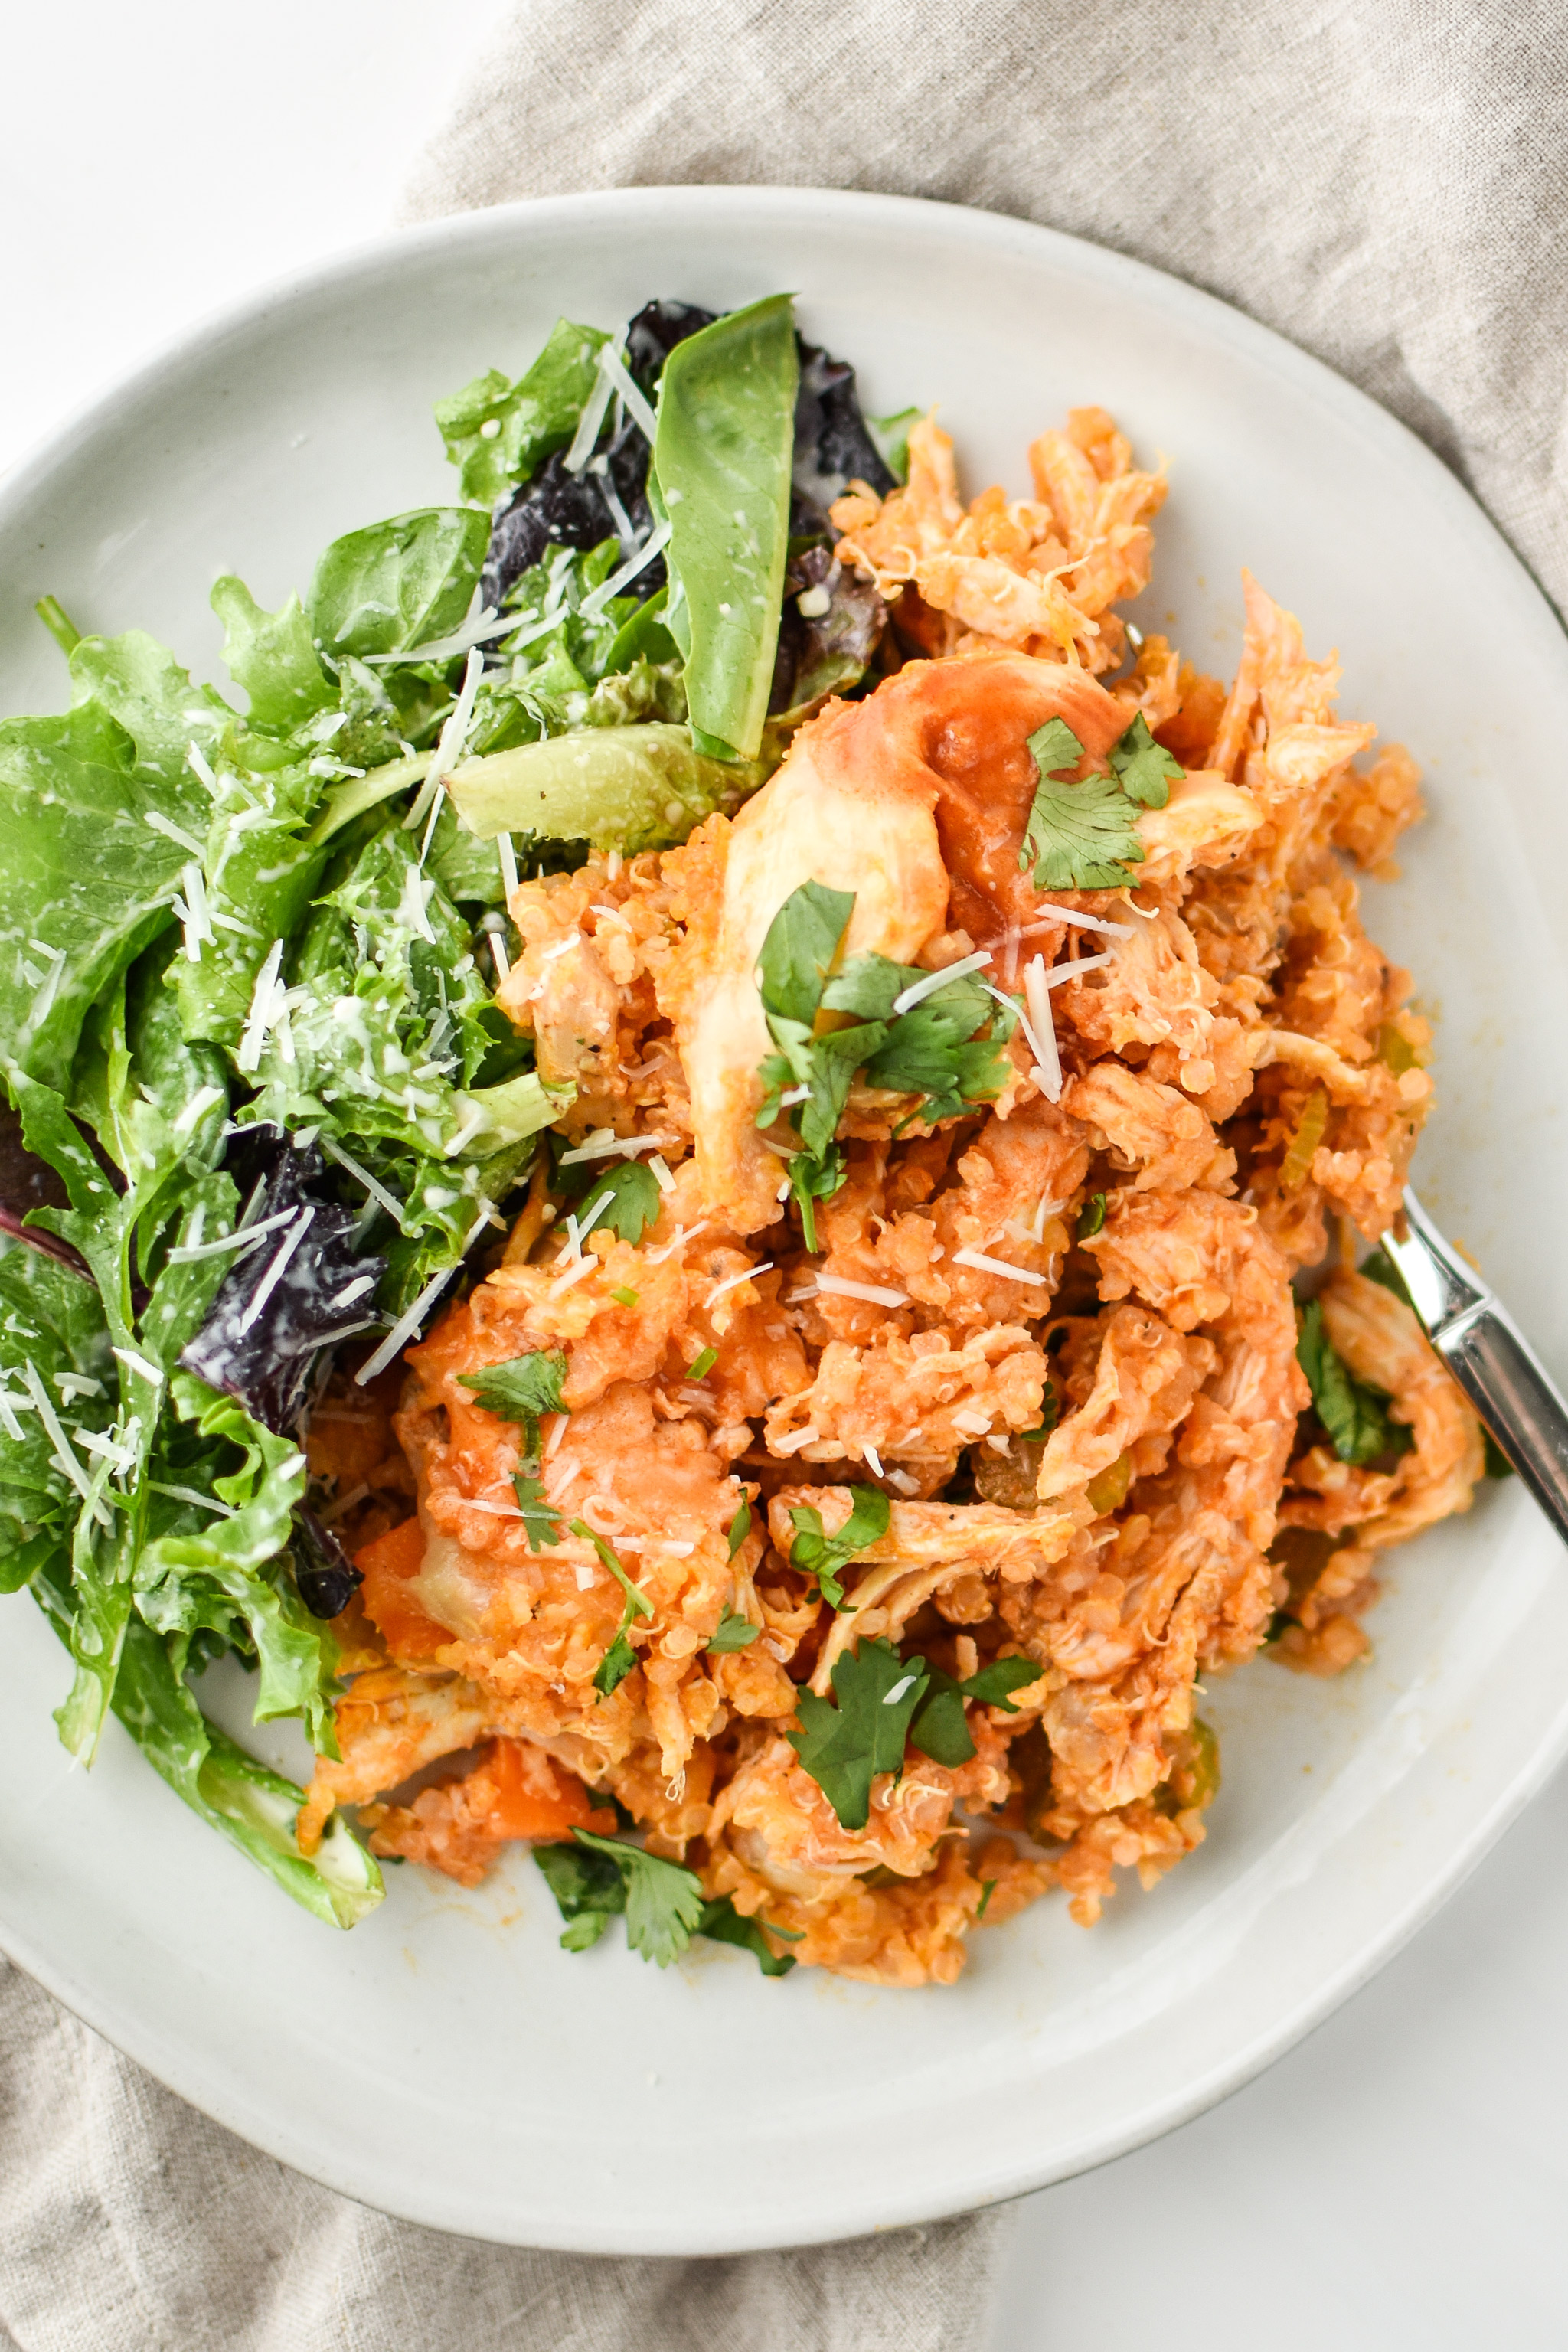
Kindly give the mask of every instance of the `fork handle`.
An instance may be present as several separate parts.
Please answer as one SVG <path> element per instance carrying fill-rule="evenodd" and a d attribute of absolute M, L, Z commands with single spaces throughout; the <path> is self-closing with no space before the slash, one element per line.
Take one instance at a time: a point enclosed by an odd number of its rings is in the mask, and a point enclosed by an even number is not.
<path fill-rule="evenodd" d="M 1507 1313 L 1490 1301 L 1462 1316 L 1432 1341 L 1486 1423 L 1500 1447 L 1563 1538 L 1568 1543 L 1568 1407 L 1546 1371 Z"/>

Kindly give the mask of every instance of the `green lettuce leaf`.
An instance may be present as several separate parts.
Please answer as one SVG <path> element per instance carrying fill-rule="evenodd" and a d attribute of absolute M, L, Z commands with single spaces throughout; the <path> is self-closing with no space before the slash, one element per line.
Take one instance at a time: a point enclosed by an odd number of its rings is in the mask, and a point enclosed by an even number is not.
<path fill-rule="evenodd" d="M 75 704 L 64 716 L 0 721 L 0 937 L 7 945 L 0 964 L 0 1045 L 5 1065 L 63 1089 L 83 1020 L 149 941 L 168 926 L 178 876 L 209 822 L 207 794 L 184 761 L 189 741 L 211 735 L 214 698 L 204 696 L 156 642 L 135 632 L 115 640 L 85 639 L 70 656 Z"/>
<path fill-rule="evenodd" d="M 685 655 L 687 692 L 696 748 L 723 759 L 754 760 L 760 751 L 773 673 L 787 548 L 798 366 L 791 297 L 780 294 L 730 314 L 677 345 L 666 362 L 659 385 L 653 473 L 672 534 L 667 561 L 671 584 L 666 624 Z"/>
<path fill-rule="evenodd" d="M 218 1831 L 306 1909 L 329 1925 L 350 1927 L 378 1904 L 384 1891 L 379 1867 L 338 1813 L 330 1818 L 318 1854 L 308 1858 L 300 1851 L 295 1826 L 304 1793 L 298 1786 L 255 1761 L 203 1716 L 184 1677 L 187 1645 L 181 1635 L 165 1640 L 136 1618 L 128 1626 L 113 1710 L 150 1763 L 201 1819 Z M 62 1638 L 69 1642 L 72 1623 L 71 1595 L 57 1558 L 35 1574 L 32 1589 Z"/>
<path fill-rule="evenodd" d="M 316 656 L 310 625 L 296 594 L 273 614 L 259 606 L 243 582 L 232 575 L 223 575 L 210 593 L 210 604 L 225 627 L 224 660 L 231 675 L 248 695 L 251 721 L 262 729 L 287 732 L 333 703 L 332 688 Z"/>
<path fill-rule="evenodd" d="M 488 510 L 511 488 L 529 479 L 546 457 L 572 440 L 580 415 L 596 383 L 595 353 L 609 339 L 602 331 L 559 319 L 536 360 L 515 383 L 493 368 L 470 382 L 460 393 L 436 404 L 435 414 L 449 459 L 459 467 L 463 497 Z"/>
<path fill-rule="evenodd" d="M 620 849 L 626 856 L 680 843 L 714 811 L 731 811 L 763 772 L 716 760 L 694 750 L 690 730 L 678 724 L 650 721 L 588 730 L 522 745 L 463 762 L 449 779 L 448 789 L 462 823 L 471 833 L 489 839 L 504 831 L 523 839 L 584 841 L 596 847 Z"/>
<path fill-rule="evenodd" d="M 234 1399 L 214 1391 L 188 1373 L 175 1372 L 170 1384 L 173 1412 L 205 1440 L 221 1439 L 241 1454 L 239 1467 L 223 1471 L 224 1450 L 215 1448 L 194 1491 L 209 1490 L 223 1511 L 184 1509 L 184 1527 L 147 1542 L 134 1567 L 137 1612 L 156 1633 L 192 1634 L 200 1626 L 232 1640 L 237 1623 L 243 1624 L 260 1669 L 254 1720 L 299 1715 L 318 1748 L 330 1737 L 337 1647 L 325 1624 L 309 1615 L 293 1587 L 288 1566 L 293 1508 L 305 1498 L 306 1464 L 298 1447 L 257 1423 Z"/>
<path fill-rule="evenodd" d="M 489 537 L 489 518 L 469 509 L 418 509 L 345 535 L 328 547 L 316 566 L 305 604 L 310 635 L 329 656 L 385 655 L 419 647 L 454 631 L 467 616 L 484 561 Z"/>

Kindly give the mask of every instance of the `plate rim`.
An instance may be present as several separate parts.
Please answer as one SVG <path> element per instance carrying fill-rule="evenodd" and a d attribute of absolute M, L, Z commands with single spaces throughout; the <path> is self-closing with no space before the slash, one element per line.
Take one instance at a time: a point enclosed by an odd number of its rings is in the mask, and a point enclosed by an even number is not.
<path fill-rule="evenodd" d="M 1307 391 L 1342 422 L 1423 473 L 1426 493 L 1479 539 L 1562 656 L 1568 636 L 1544 590 L 1483 506 L 1436 453 L 1403 421 L 1313 353 L 1213 293 L 1112 247 L 1019 217 L 921 197 L 854 190 L 702 182 L 605 189 L 517 201 L 390 229 L 274 276 L 189 321 L 67 415 L 0 475 L 0 520 L 61 476 L 95 436 L 187 366 L 215 354 L 230 336 L 261 328 L 268 315 L 396 268 L 403 255 L 507 243 L 521 223 L 549 227 L 671 206 L 695 224 L 722 209 L 726 219 L 777 220 L 781 206 L 804 221 L 848 215 L 900 231 L 924 222 L 936 236 L 997 252 L 1041 253 L 1086 283 L 1195 323 L 1206 341 L 1228 344 L 1299 393 Z M 1568 1692 L 1557 1714 L 1445 1864 L 1315 1990 L 1178 2094 L 1169 2093 L 1089 2146 L 974 2187 L 973 2172 L 955 2190 L 904 2199 L 891 2218 L 847 2229 L 828 2221 L 773 2235 L 714 2226 L 705 2216 L 674 2245 L 668 2231 L 623 2232 L 609 2242 L 595 2229 L 527 2236 L 423 2205 L 367 2177 L 386 2168 L 372 2149 L 356 2179 L 349 2168 L 296 2143 L 286 2119 L 264 2131 L 219 2082 L 189 2086 L 173 2037 L 117 2011 L 110 1995 L 77 1979 L 0 1914 L 0 1950 L 81 2021 L 200 2113 L 328 2189 L 420 2226 L 508 2245 L 539 2244 L 588 2254 L 724 2254 L 775 2246 L 825 2243 L 1009 2201 L 1144 2147 L 1223 2101 L 1283 2056 L 1388 1963 L 1462 1884 L 1568 1754 Z"/>

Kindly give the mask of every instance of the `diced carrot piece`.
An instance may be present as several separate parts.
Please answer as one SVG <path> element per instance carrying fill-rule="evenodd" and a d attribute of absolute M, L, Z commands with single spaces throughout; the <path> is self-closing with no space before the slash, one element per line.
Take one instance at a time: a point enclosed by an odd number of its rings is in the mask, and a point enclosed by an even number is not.
<path fill-rule="evenodd" d="M 363 1579 L 361 1596 L 366 1612 L 384 1636 L 395 1656 L 405 1661 L 430 1660 L 453 1636 L 429 1618 L 407 1587 L 422 1568 L 425 1548 L 423 1530 L 416 1516 L 364 1546 L 353 1559 Z"/>
<path fill-rule="evenodd" d="M 484 1834 L 500 1840 L 525 1839 L 532 1841 L 564 1839 L 576 1826 L 604 1832 L 615 1828 L 614 1811 L 596 1807 L 581 1780 L 542 1751 L 504 1737 L 498 1737 L 487 1759 L 488 1774 L 497 1791 L 481 1823 Z"/>

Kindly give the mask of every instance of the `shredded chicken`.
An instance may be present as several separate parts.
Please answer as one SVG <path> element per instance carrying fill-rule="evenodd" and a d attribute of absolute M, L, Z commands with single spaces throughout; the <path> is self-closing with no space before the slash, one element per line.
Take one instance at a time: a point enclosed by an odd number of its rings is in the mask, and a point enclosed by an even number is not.
<path fill-rule="evenodd" d="M 890 597 L 903 667 L 859 701 L 829 704 L 736 817 L 713 816 L 680 848 L 522 883 L 510 902 L 523 946 L 498 995 L 549 1081 L 577 1089 L 561 1139 L 637 1140 L 659 1186 L 651 1223 L 578 1233 L 571 1166 L 541 1163 L 510 1239 L 406 1359 L 398 1402 L 377 1391 L 311 1437 L 315 1475 L 361 1499 L 344 1513 L 364 1583 L 339 1626 L 350 1685 L 300 1826 L 308 1847 L 335 1804 L 361 1805 L 376 1845 L 473 1884 L 508 1843 L 608 1822 L 613 1796 L 662 1853 L 786 1937 L 797 1959 L 888 1985 L 952 1981 L 973 1934 L 1058 1886 L 1088 1924 L 1127 1869 L 1149 1885 L 1199 1843 L 1218 1771 L 1195 1685 L 1271 1644 L 1288 1664 L 1333 1672 L 1363 1654 L 1376 1557 L 1468 1501 L 1483 1466 L 1480 1428 L 1403 1303 L 1344 1265 L 1321 1286 L 1322 1326 L 1348 1376 L 1387 1401 L 1389 1458 L 1342 1461 L 1300 1366 L 1294 1277 L 1353 1225 L 1373 1240 L 1389 1225 L 1432 1089 L 1408 978 L 1364 936 L 1349 858 L 1381 876 L 1421 802 L 1410 755 L 1335 714 L 1336 662 L 1308 659 L 1298 624 L 1247 578 L 1246 637 L 1229 689 L 1150 635 L 1129 669 L 1116 604 L 1146 585 L 1163 477 L 1138 470 L 1111 419 L 1088 408 L 1033 445 L 1034 498 L 960 497 L 951 441 L 929 418 L 911 432 L 910 482 L 882 500 L 856 484 L 834 508 L 838 555 Z M 856 894 L 844 955 L 877 953 L 931 972 L 981 955 L 984 980 L 1016 1000 L 1032 959 L 1088 964 L 1048 992 L 1052 1080 L 1037 992 L 994 1099 L 924 1122 L 917 1101 L 860 1087 L 846 1104 L 843 1182 L 818 1204 L 813 1249 L 759 1112 L 769 1039 L 755 974 L 780 905 L 806 880 Z M 865 1829 L 847 1828 L 788 1737 L 875 1640 L 961 1685 L 1003 1659 L 1024 1663 L 1006 1704 L 970 1704 L 968 1760 L 942 1764 L 915 1746 L 873 1781 Z M 1097 776 L 1136 712 L 1185 772 L 1135 822 L 1144 854 L 1126 888 L 1039 891 L 1023 846 L 1039 773 L 1026 739 L 1062 719 Z M 560 1411 L 542 1408 L 536 1440 L 466 1383 L 483 1369 L 545 1354 L 561 1364 Z M 837 1538 L 871 1489 L 886 1525 L 840 1563 L 842 1610 L 795 1551 L 803 1525 Z M 708 1646 L 739 1619 L 742 1645 Z"/>

